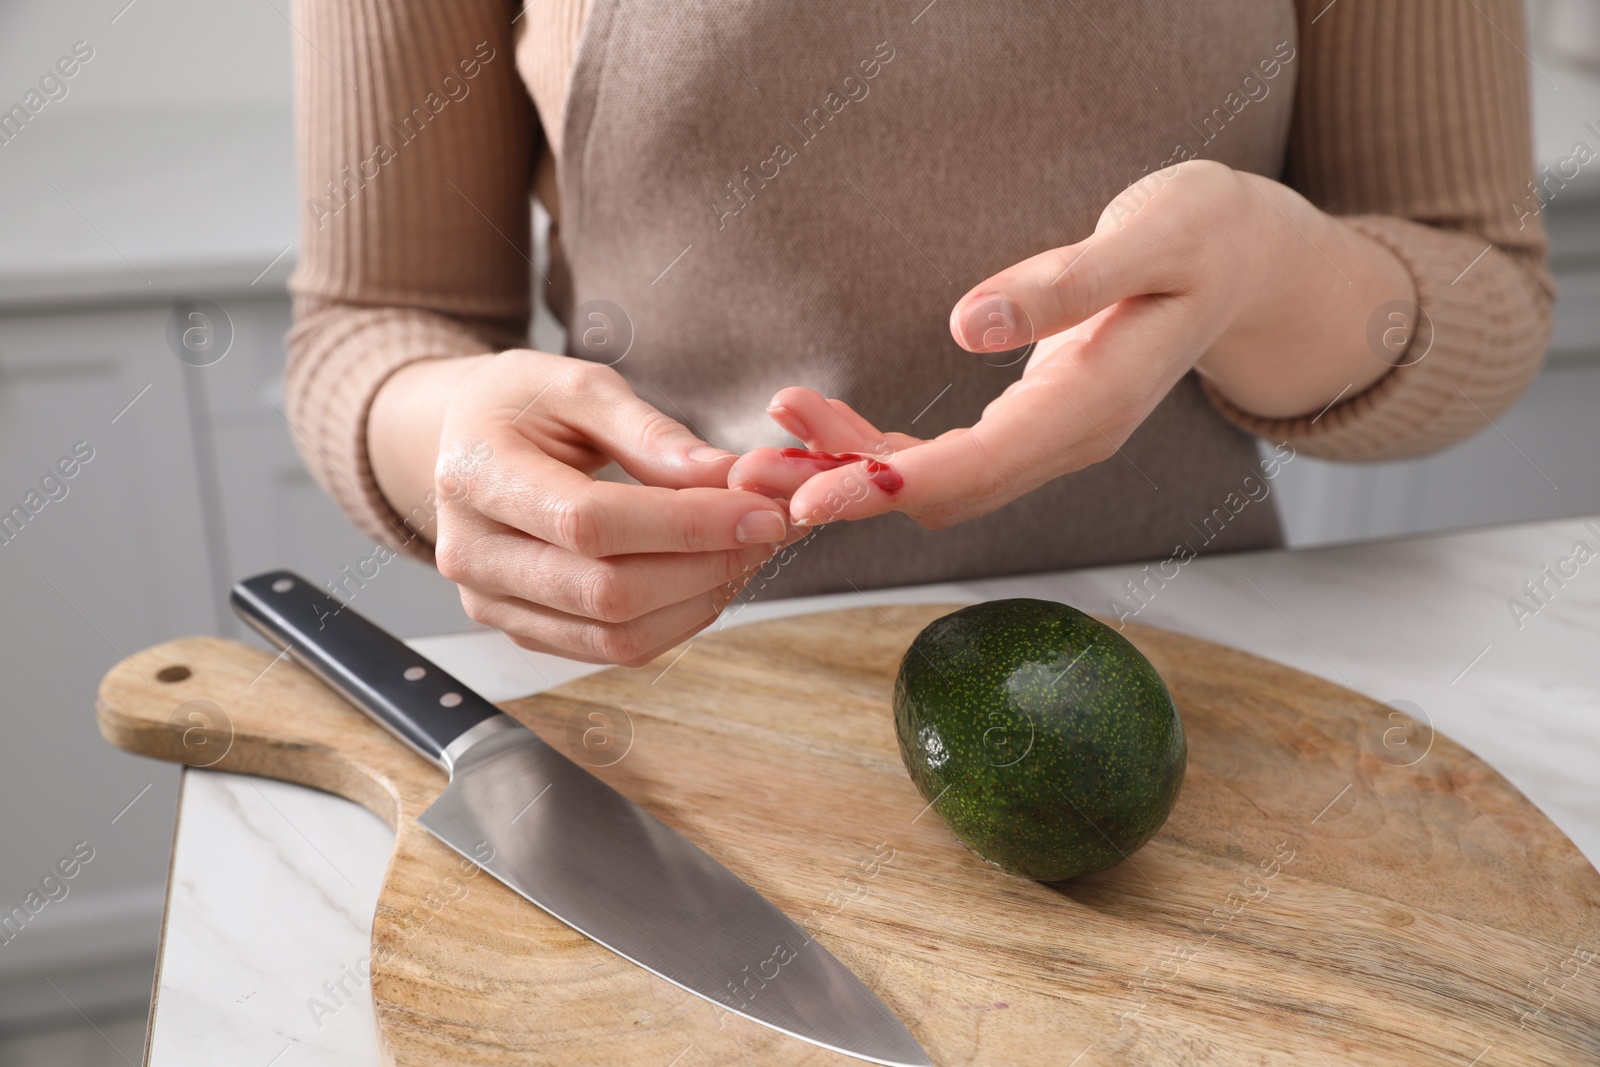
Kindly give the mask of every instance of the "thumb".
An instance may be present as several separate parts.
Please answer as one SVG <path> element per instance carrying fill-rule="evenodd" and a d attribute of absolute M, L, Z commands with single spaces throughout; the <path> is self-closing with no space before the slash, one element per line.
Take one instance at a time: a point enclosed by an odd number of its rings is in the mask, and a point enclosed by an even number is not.
<path fill-rule="evenodd" d="M 1046 251 L 1009 267 L 981 283 L 958 301 L 950 315 L 950 329 L 956 341 L 969 352 L 988 353 L 1018 348 L 1077 326 L 1114 304 L 1136 296 L 1165 293 L 1180 283 L 1179 258 L 1172 255 L 1171 222 L 1161 211 L 1143 212 L 1137 206 L 1148 201 L 1152 190 L 1183 180 L 1192 186 L 1197 172 L 1175 167 L 1143 178 L 1107 207 L 1094 234 L 1079 243 Z M 1179 198 L 1168 192 L 1161 202 L 1174 204 Z"/>

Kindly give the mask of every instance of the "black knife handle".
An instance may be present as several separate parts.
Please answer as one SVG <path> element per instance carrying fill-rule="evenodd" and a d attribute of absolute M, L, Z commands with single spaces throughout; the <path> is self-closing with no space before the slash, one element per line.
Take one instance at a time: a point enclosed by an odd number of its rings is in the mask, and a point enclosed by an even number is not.
<path fill-rule="evenodd" d="M 229 599 L 236 613 L 277 647 L 286 648 L 293 658 L 424 757 L 445 768 L 444 750 L 461 735 L 485 720 L 500 714 L 499 709 L 387 632 L 297 574 L 280 569 L 237 582 Z"/>

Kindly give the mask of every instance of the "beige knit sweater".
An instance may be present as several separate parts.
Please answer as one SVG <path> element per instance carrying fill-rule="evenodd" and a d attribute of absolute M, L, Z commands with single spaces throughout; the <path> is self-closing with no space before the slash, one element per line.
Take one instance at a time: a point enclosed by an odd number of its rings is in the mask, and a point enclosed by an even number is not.
<path fill-rule="evenodd" d="M 296 0 L 299 173 L 305 198 L 299 265 L 291 281 L 297 320 L 290 335 L 286 398 L 297 444 L 315 477 L 365 531 L 394 545 L 408 540 L 400 520 L 378 490 L 366 454 L 366 413 L 386 376 L 415 359 L 484 353 L 524 345 L 531 307 L 530 189 L 558 215 L 551 159 L 559 151 L 567 86 L 586 0 L 532 0 L 520 17 L 498 0 L 464 0 L 444 6 L 420 0 Z M 1291 420 L 1261 420 L 1210 393 L 1223 415 L 1247 429 L 1315 456 L 1344 460 L 1384 459 L 1436 450 L 1478 431 L 1513 402 L 1539 368 L 1549 335 L 1553 286 L 1545 265 L 1547 238 L 1524 208 L 1533 178 L 1523 12 L 1520 0 L 1296 0 L 1300 21 L 1297 99 L 1284 181 L 1393 250 L 1410 269 L 1435 336 L 1427 356 L 1322 412 Z"/>

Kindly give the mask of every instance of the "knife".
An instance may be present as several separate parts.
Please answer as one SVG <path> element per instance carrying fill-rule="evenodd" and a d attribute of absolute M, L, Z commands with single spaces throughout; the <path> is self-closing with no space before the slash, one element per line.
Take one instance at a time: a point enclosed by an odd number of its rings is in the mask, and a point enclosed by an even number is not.
<path fill-rule="evenodd" d="M 291 571 L 273 571 L 240 581 L 230 594 L 233 608 L 248 624 L 450 777 L 447 787 L 418 820 L 432 834 L 540 908 L 615 953 L 725 1010 L 816 1045 L 887 1067 L 932 1067 L 913 1036 L 851 971 L 755 890 L 681 835 L 547 744 L 540 737 L 379 627 Z"/>

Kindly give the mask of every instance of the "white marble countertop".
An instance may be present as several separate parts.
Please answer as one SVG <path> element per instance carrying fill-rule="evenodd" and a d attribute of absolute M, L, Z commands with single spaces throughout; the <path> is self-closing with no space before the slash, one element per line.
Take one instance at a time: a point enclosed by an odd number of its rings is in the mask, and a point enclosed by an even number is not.
<path fill-rule="evenodd" d="M 1538 805 L 1594 861 L 1600 861 L 1600 791 L 1593 788 L 1600 743 L 1600 561 L 1562 564 L 1580 540 L 1600 554 L 1600 520 L 1570 519 L 1387 542 L 1209 558 L 1188 563 L 1140 612 L 1138 621 L 1225 643 L 1333 680 L 1383 701 L 1403 700 L 1423 709 L 1435 727 L 1487 760 Z M 381 821 L 351 803 L 300 787 L 237 775 L 189 769 L 184 777 L 148 1062 L 156 1067 L 209 1067 L 222 1062 L 280 1067 L 360 1067 L 379 1063 L 370 996 L 353 971 L 368 954 L 368 934 L 393 838 Z M 894 602 L 967 601 L 1022 595 L 1058 599 L 1106 616 L 1139 566 L 1122 567 L 751 604 L 736 624 L 789 614 Z M 495 633 L 417 639 L 412 645 L 491 698 L 503 700 L 563 683 L 597 668 L 519 650 Z M 1525 597 L 1524 582 L 1542 580 L 1545 566 L 1578 571 L 1536 604 Z M 1508 602 L 1518 596 L 1534 612 L 1515 615 Z"/>

